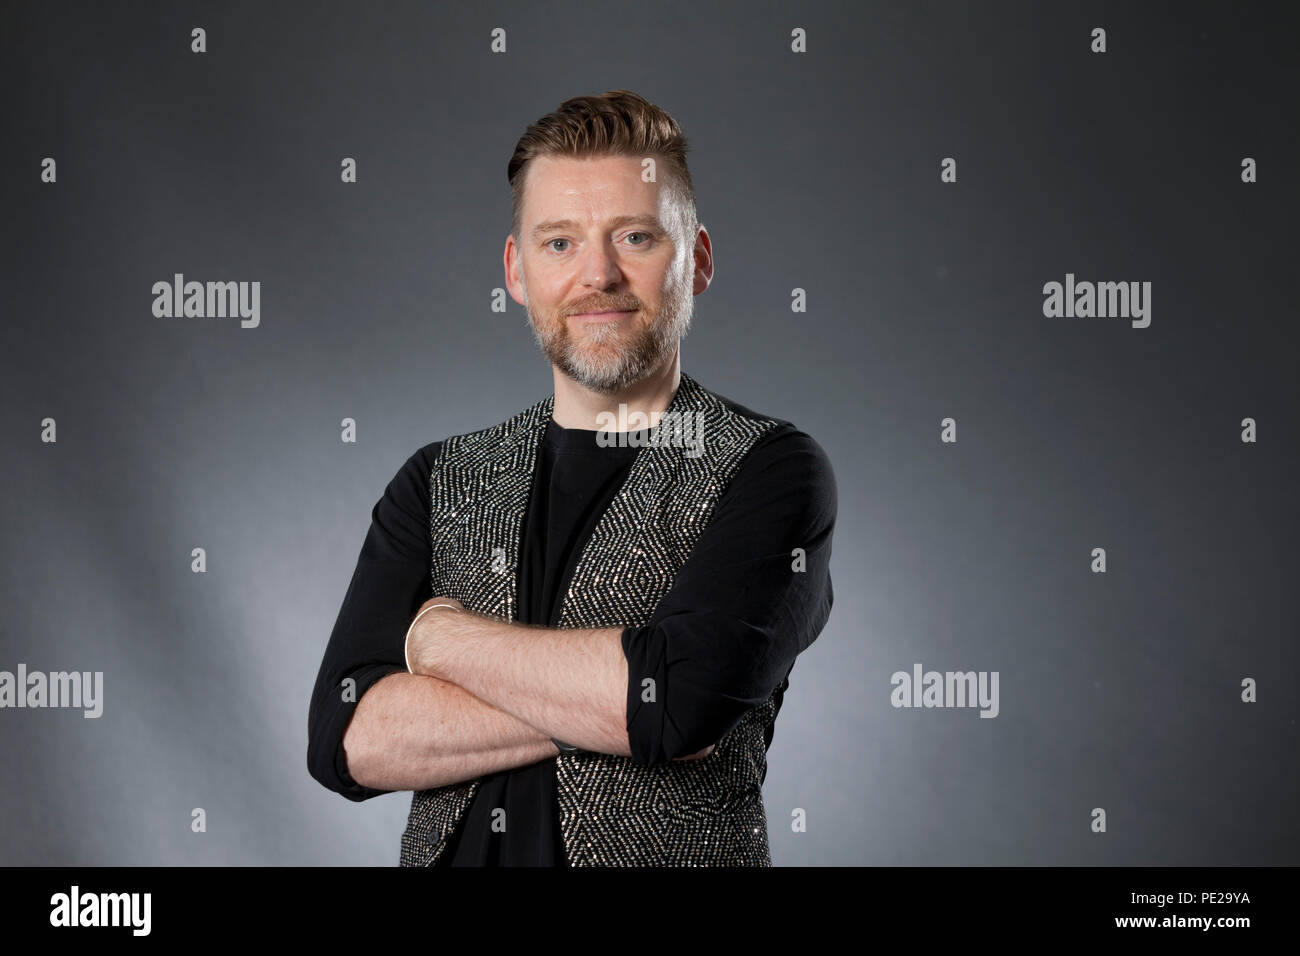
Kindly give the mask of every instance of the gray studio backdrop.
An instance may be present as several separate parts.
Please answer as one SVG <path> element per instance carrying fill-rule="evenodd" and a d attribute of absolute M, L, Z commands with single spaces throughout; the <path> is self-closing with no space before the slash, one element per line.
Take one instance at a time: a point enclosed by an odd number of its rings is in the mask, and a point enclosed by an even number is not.
<path fill-rule="evenodd" d="M 6 3 L 3 10 L 3 567 L 0 670 L 103 672 L 102 716 L 55 708 L 0 709 L 0 864 L 395 864 L 410 793 L 352 803 L 315 783 L 305 766 L 309 692 L 377 499 L 409 454 L 428 442 L 496 423 L 551 392 L 550 375 L 517 304 L 492 312 L 510 213 L 505 165 L 523 128 L 570 96 L 628 87 L 667 108 L 682 125 L 718 269 L 683 346 L 683 368 L 714 391 L 803 427 L 828 450 L 840 489 L 831 622 L 796 665 L 770 753 L 765 795 L 775 864 L 1256 864 L 1298 862 L 1295 236 L 1297 145 L 1295 56 L 1278 7 L 1033 4 L 691 3 L 306 4 Z M 151 287 L 180 273 L 190 280 L 260 282 L 260 319 L 155 317 Z M 973 707 L 897 707 L 895 673 L 917 669 L 998 674 L 997 717 Z M 1046 283 L 1132 283 L 1147 317 L 1045 315 Z M 340 182 L 345 157 L 357 159 L 358 182 Z M 357 422 L 357 442 L 339 440 L 344 417 Z M 206 53 L 191 52 L 193 28 L 205 29 Z"/>

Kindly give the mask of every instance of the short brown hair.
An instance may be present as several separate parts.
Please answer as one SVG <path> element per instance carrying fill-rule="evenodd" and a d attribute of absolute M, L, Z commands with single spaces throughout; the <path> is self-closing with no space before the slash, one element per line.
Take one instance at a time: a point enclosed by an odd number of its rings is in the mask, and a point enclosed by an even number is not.
<path fill-rule="evenodd" d="M 568 99 L 555 110 L 530 125 L 518 142 L 508 165 L 508 177 L 513 193 L 511 230 L 518 244 L 521 240 L 521 223 L 525 174 L 530 161 L 539 156 L 571 156 L 615 155 L 636 157 L 657 156 L 667 171 L 667 187 L 675 191 L 684 204 L 688 242 L 693 242 L 698 225 L 694 190 L 686 159 L 689 146 L 679 126 L 667 112 L 629 90 L 613 90 L 600 95 L 581 96 Z"/>

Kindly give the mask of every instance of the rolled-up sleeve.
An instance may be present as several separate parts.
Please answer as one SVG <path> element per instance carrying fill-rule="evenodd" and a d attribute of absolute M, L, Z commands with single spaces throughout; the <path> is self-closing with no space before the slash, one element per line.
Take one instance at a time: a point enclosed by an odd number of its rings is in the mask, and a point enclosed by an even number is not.
<path fill-rule="evenodd" d="M 808 435 L 787 424 L 778 428 L 750 451 L 725 491 L 691 553 L 647 625 L 625 628 L 621 640 L 628 664 L 627 723 L 632 760 L 647 765 L 693 754 L 716 742 L 747 713 L 785 685 L 796 658 L 823 630 L 833 602 L 829 563 L 837 506 L 835 479 L 824 449 Z"/>
<path fill-rule="evenodd" d="M 428 486 L 429 470 L 440 443 L 433 443 L 408 458 L 371 511 L 371 522 L 321 663 L 309 706 L 307 763 L 310 774 L 325 787 L 357 802 L 392 791 L 363 787 L 350 776 L 342 742 L 357 705 L 368 689 L 387 675 L 406 671 L 402 642 L 411 619 L 420 606 L 431 597 Z"/>

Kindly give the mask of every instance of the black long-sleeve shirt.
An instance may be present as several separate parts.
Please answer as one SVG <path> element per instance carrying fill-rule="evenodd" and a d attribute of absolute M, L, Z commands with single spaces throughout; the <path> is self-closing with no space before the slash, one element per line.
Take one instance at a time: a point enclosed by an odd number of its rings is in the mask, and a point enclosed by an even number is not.
<path fill-rule="evenodd" d="M 828 567 L 837 505 L 833 472 L 823 450 L 810 436 L 787 424 L 767 433 L 745 457 L 669 591 L 645 626 L 625 628 L 621 641 L 628 664 L 627 724 L 632 759 L 648 765 L 695 753 L 717 740 L 775 690 L 779 707 L 795 657 L 819 635 L 834 601 Z M 385 675 L 405 671 L 402 642 L 412 616 L 431 595 L 428 479 L 441 442 L 426 445 L 408 459 L 372 510 L 372 522 L 320 668 L 310 707 L 308 762 L 310 772 L 324 786 L 358 802 L 390 791 L 357 785 L 348 772 L 341 741 L 356 705 L 340 693 L 343 679 L 355 679 L 354 701 Z M 541 443 L 521 539 L 518 596 L 520 622 L 555 626 L 565 588 L 588 537 L 625 478 L 639 447 L 598 446 L 595 431 L 561 428 L 551 420 Z M 485 775 L 438 865 L 565 865 L 555 792 L 555 760 Z M 655 678 L 660 704 L 641 706 L 643 678 Z M 491 814 L 496 807 L 505 809 L 506 831 L 494 832 Z M 752 416 L 750 410 L 724 399 L 731 408 Z"/>

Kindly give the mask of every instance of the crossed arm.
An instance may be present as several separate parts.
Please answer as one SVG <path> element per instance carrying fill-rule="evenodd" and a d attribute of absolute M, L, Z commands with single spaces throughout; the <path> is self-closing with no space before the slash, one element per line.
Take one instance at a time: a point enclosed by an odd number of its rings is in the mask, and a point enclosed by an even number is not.
<path fill-rule="evenodd" d="M 621 642 L 622 628 L 560 629 L 504 622 L 457 609 L 435 609 L 420 617 L 407 645 L 413 673 L 393 673 L 373 685 L 361 698 L 342 741 L 350 773 L 357 784 L 385 790 L 417 790 L 441 786 L 536 762 L 558 754 L 552 736 L 589 751 L 631 756 L 627 727 L 628 668 Z M 446 597 L 432 599 L 423 606 L 457 603 Z M 684 760 L 708 755 L 712 746 L 696 754 Z"/>
<path fill-rule="evenodd" d="M 804 433 L 786 430 L 747 458 L 650 621 L 637 628 L 554 629 L 484 618 L 461 610 L 435 609 L 421 618 L 409 641 L 414 674 L 407 672 L 392 644 L 410 620 L 408 608 L 453 600 L 427 599 L 427 549 L 422 512 L 401 510 L 401 494 L 389 494 L 376 506 L 374 521 L 319 674 L 309 724 L 308 764 L 317 780 L 357 801 L 385 791 L 429 789 L 535 763 L 558 753 L 551 737 L 588 750 L 654 761 L 705 757 L 713 748 L 695 749 L 724 735 L 746 710 L 763 702 L 826 623 L 833 600 L 828 564 L 836 510 L 835 481 L 823 449 Z M 402 475 L 417 503 L 429 463 L 413 459 Z M 353 674 L 367 687 L 356 704 L 338 701 L 340 683 Z M 657 692 L 653 701 L 630 693 L 648 679 Z"/>

